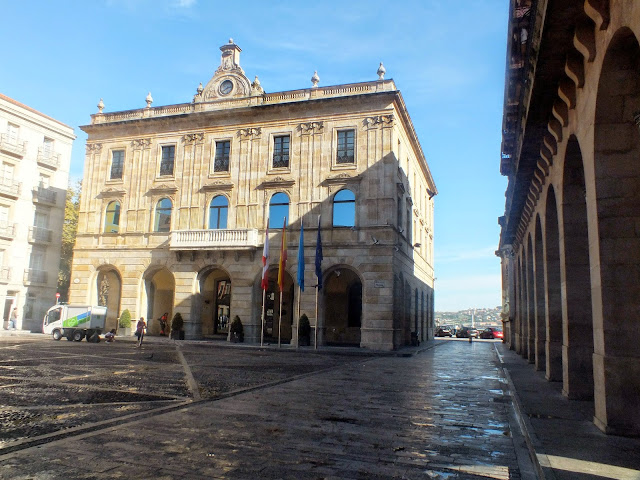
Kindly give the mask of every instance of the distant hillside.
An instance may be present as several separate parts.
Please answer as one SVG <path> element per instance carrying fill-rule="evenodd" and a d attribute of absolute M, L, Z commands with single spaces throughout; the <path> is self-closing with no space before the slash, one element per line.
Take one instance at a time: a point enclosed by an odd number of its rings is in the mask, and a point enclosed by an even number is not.
<path fill-rule="evenodd" d="M 482 308 L 470 309 L 454 312 L 435 312 L 435 321 L 436 325 L 449 325 L 453 326 L 472 325 L 472 320 L 475 326 L 501 325 L 501 317 L 502 307 L 497 307 L 495 308 Z"/>

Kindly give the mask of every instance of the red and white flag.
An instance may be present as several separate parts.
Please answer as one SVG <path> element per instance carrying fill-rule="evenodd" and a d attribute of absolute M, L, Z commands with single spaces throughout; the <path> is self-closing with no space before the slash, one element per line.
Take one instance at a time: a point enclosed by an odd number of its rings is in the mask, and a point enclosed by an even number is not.
<path fill-rule="evenodd" d="M 268 290 L 268 280 L 267 276 L 268 266 L 269 242 L 269 232 L 268 225 L 269 223 L 267 219 L 267 226 L 265 235 L 264 250 L 263 248 L 262 262 L 263 266 L 261 286 L 263 290 Z"/>

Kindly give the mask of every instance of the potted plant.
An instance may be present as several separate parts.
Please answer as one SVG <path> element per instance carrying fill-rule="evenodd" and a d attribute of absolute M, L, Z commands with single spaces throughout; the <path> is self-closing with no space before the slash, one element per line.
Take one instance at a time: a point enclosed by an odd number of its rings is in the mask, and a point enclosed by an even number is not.
<path fill-rule="evenodd" d="M 131 335 L 131 315 L 129 310 L 125 308 L 122 312 L 118 322 L 119 331 L 122 336 L 127 336 Z"/>
<path fill-rule="evenodd" d="M 235 343 L 239 342 L 243 342 L 244 338 L 243 327 L 242 323 L 238 315 L 236 315 L 233 320 L 230 326 L 230 341 Z"/>
<path fill-rule="evenodd" d="M 179 312 L 174 315 L 172 320 L 171 327 L 171 338 L 175 339 L 184 340 L 184 333 L 183 329 L 184 323 L 183 318 Z"/>
<path fill-rule="evenodd" d="M 310 346 L 310 342 L 311 328 L 309 320 L 306 314 L 302 314 L 299 320 L 298 335 L 298 346 Z"/>

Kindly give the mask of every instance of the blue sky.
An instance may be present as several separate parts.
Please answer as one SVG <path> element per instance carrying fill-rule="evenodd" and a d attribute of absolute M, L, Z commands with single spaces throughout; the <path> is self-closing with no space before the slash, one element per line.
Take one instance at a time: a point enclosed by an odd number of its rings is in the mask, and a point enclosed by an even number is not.
<path fill-rule="evenodd" d="M 73 127 L 78 138 L 73 147 L 71 177 L 82 178 L 86 135 L 77 127 L 88 124 L 100 98 L 104 99 L 106 112 L 144 107 L 147 93 L 152 92 L 154 106 L 190 102 L 200 81 L 205 85 L 219 64 L 221 46 L 231 38 L 242 48 L 241 64 L 250 80 L 257 74 L 266 92 L 310 87 L 312 74 L 317 69 L 321 86 L 374 80 L 380 60 L 402 93 L 437 185 L 435 225 L 436 310 L 456 310 L 472 307 L 493 307 L 500 304 L 500 263 L 494 255 L 500 231 L 496 220 L 504 211 L 506 179 L 500 176 L 499 167 L 508 3 L 503 0 L 477 0 L 465 3 L 448 0 L 318 2 L 167 0 L 94 0 L 58 1 L 0 0 L 3 19 L 0 37 L 3 53 L 0 65 L 0 92 Z"/>

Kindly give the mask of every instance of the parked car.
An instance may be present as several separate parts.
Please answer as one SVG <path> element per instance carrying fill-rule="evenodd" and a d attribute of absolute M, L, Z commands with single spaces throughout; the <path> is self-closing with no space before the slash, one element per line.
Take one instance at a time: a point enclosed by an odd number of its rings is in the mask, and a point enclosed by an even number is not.
<path fill-rule="evenodd" d="M 435 336 L 438 337 L 452 337 L 453 335 L 449 326 L 440 326 L 436 331 Z"/>
<path fill-rule="evenodd" d="M 479 338 L 484 339 L 502 339 L 503 337 L 503 332 L 501 328 L 497 327 L 487 327 L 480 333 Z"/>
<path fill-rule="evenodd" d="M 475 328 L 469 327 L 462 327 L 456 331 L 456 338 L 478 338 L 478 332 Z"/>

